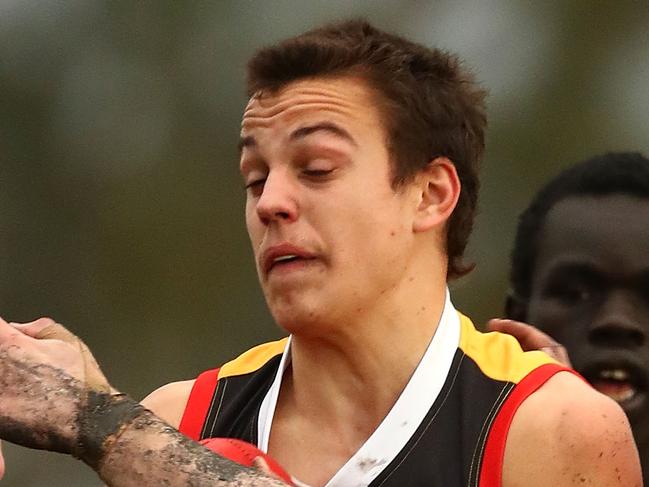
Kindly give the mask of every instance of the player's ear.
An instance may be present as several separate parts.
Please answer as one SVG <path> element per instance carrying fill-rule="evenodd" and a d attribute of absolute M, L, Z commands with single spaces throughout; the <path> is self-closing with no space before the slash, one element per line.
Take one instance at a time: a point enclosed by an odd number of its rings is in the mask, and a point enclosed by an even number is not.
<path fill-rule="evenodd" d="M 527 310 L 528 304 L 526 300 L 516 295 L 514 291 L 510 289 L 507 294 L 505 304 L 505 317 L 509 319 L 524 322 L 526 322 L 527 318 Z"/>
<path fill-rule="evenodd" d="M 426 167 L 419 172 L 416 178 L 419 200 L 415 218 L 413 222 L 413 231 L 418 232 L 424 232 L 444 224 L 450 217 L 457 204 L 461 190 L 459 178 L 454 164 L 447 157 L 439 157 L 429 162 Z"/>

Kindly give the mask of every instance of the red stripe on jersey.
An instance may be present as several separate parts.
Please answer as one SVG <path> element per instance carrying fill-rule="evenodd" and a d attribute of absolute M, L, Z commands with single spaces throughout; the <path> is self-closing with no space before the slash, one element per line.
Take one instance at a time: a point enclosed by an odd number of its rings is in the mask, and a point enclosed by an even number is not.
<path fill-rule="evenodd" d="M 498 412 L 489 432 L 482 461 L 479 484 L 480 487 L 501 487 L 502 479 L 502 472 L 506 442 L 509 429 L 515 413 L 524 400 L 537 390 L 548 380 L 557 373 L 563 371 L 571 372 L 578 375 L 574 370 L 558 364 L 548 363 L 537 368 L 522 379 L 514 388 Z"/>
<path fill-rule="evenodd" d="M 206 371 L 202 373 L 196 378 L 187 402 L 179 427 L 179 431 L 197 442 L 199 439 L 218 380 L 219 368 Z"/>

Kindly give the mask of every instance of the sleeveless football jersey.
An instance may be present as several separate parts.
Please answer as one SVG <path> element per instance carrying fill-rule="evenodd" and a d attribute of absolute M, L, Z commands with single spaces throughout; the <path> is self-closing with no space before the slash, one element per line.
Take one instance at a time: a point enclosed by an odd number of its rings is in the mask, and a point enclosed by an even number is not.
<path fill-rule="evenodd" d="M 514 337 L 498 333 L 479 333 L 468 318 L 454 310 L 447 294 L 447 301 L 436 333 L 405 389 L 387 416 L 358 452 L 327 482 L 327 487 L 401 487 L 405 486 L 474 487 L 500 487 L 505 444 L 510 423 L 519 405 L 558 371 L 568 370 L 540 351 L 523 352 Z M 290 361 L 290 337 L 255 347 L 220 368 L 205 372 L 198 377 L 193 387 L 179 428 L 181 432 L 196 440 L 213 437 L 233 437 L 252 443 L 267 453 L 271 424 L 283 373 Z"/>

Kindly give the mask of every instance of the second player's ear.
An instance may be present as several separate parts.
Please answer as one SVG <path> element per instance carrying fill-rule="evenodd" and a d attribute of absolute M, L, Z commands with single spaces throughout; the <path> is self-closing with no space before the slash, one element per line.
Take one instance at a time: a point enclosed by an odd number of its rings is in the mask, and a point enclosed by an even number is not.
<path fill-rule="evenodd" d="M 447 157 L 439 157 L 429 162 L 426 167 L 419 172 L 416 178 L 420 199 L 418 204 L 417 211 L 413 224 L 413 230 L 417 232 L 424 232 L 444 224 L 448 221 L 457 204 L 461 188 L 455 165 Z"/>

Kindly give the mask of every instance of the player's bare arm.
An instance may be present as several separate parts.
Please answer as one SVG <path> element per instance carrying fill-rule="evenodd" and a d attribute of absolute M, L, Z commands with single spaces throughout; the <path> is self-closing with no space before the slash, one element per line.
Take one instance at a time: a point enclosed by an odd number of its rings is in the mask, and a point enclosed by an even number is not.
<path fill-rule="evenodd" d="M 639 459 L 628 421 L 621 408 L 612 400 L 594 390 L 578 377 L 568 373 L 559 373 L 523 403 L 514 418 L 509 432 L 505 454 L 502 487 L 545 487 L 549 485 L 558 487 L 581 486 L 614 487 L 642 487 L 642 483 Z"/>
<path fill-rule="evenodd" d="M 20 445 L 74 455 L 92 467 L 108 485 L 131 486 L 164 485 L 229 486 L 284 485 L 255 469 L 244 467 L 217 455 L 186 437 L 132 399 L 113 390 L 107 382 L 89 351 L 81 341 L 60 325 L 48 319 L 42 319 L 27 325 L 13 326 L 0 319 L 0 437 Z"/>
<path fill-rule="evenodd" d="M 152 392 L 141 401 L 141 404 L 174 428 L 178 428 L 188 399 L 195 380 L 188 380 L 184 381 L 173 382 L 162 386 Z"/>

